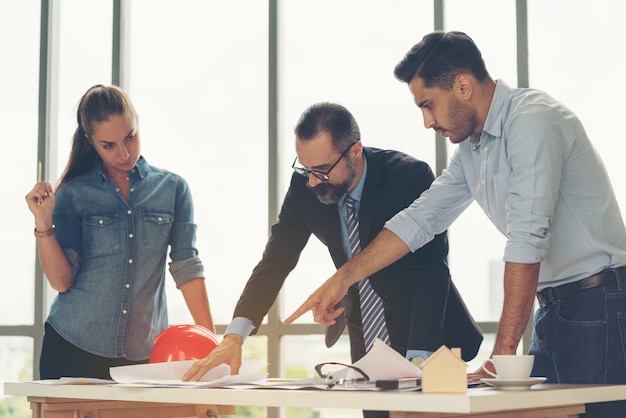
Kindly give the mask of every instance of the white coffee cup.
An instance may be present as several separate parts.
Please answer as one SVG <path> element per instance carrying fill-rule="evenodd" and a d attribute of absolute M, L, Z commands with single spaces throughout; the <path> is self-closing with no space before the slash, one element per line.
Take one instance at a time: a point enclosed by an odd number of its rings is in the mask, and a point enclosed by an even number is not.
<path fill-rule="evenodd" d="M 506 380 L 521 380 L 528 379 L 531 373 L 534 361 L 534 355 L 493 355 L 493 357 L 483 362 L 482 369 L 490 375 L 496 378 Z M 491 363 L 497 372 L 495 374 L 485 367 L 489 363 Z"/>

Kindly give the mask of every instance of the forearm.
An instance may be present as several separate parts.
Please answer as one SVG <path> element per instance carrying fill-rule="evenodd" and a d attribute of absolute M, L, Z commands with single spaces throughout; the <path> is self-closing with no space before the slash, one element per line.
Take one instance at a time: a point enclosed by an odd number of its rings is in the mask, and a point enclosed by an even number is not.
<path fill-rule="evenodd" d="M 388 229 L 383 228 L 373 241 L 362 251 L 345 264 L 337 271 L 335 275 L 342 283 L 346 289 L 353 284 L 377 272 L 393 263 L 409 253 L 409 248 L 400 238 Z"/>
<path fill-rule="evenodd" d="M 187 281 L 180 286 L 180 289 L 183 294 L 185 301 L 195 323 L 204 327 L 215 333 L 215 329 L 214 322 L 212 317 L 204 278 L 196 278 Z"/>
<path fill-rule="evenodd" d="M 72 274 L 71 267 L 63 251 L 57 241 L 55 235 L 42 238 L 37 238 L 38 243 L 39 257 L 40 263 L 43 271 L 46 276 L 48 281 L 52 288 L 60 292 L 65 292 L 69 290 L 72 285 Z M 43 229 L 36 228 L 39 232 L 47 229 Z"/>
<path fill-rule="evenodd" d="M 72 285 L 72 268 L 56 238 L 53 220 L 53 213 L 55 206 L 56 198 L 52 190 L 51 184 L 47 182 L 38 181 L 34 187 L 26 196 L 26 201 L 31 212 L 34 216 L 35 226 L 35 234 L 37 238 L 40 265 L 48 281 L 52 288 L 60 292 L 65 292 L 69 290 Z"/>
<path fill-rule="evenodd" d="M 364 251 L 360 253 L 345 264 L 330 278 L 312 294 L 308 298 L 296 311 L 283 321 L 289 324 L 309 310 L 313 313 L 314 321 L 327 326 L 335 323 L 335 319 L 344 311 L 343 307 L 335 308 L 336 304 L 344 297 L 351 285 L 385 267 L 394 262 L 409 252 L 409 249 L 400 238 L 387 229 L 383 229 Z"/>
<path fill-rule="evenodd" d="M 525 264 L 505 262 L 504 283 L 504 302 L 493 352 L 493 354 L 514 354 L 522 337 L 533 309 L 534 299 L 537 286 L 540 264 Z"/>

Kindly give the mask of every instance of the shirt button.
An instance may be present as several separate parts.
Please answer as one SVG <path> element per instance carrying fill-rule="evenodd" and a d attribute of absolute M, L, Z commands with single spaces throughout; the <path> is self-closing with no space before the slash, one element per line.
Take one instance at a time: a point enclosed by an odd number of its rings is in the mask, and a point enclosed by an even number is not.
<path fill-rule="evenodd" d="M 163 220 L 163 218 L 162 217 L 158 217 L 158 221 L 160 224 Z"/>
<path fill-rule="evenodd" d="M 125 284 L 125 288 L 129 289 L 130 288 L 130 284 L 126 283 L 128 284 Z"/>
<path fill-rule="evenodd" d="M 120 192 L 120 189 L 118 188 L 115 189 L 116 192 Z"/>
<path fill-rule="evenodd" d="M 100 224 L 98 225 L 103 225 L 104 223 L 105 222 L 101 219 L 101 221 L 100 219 L 98 223 Z"/>
<path fill-rule="evenodd" d="M 132 210 L 128 210 L 127 213 L 128 215 L 132 214 Z"/>
<path fill-rule="evenodd" d="M 123 311 L 122 309 L 122 312 L 125 316 L 128 312 L 125 308 Z"/>
<path fill-rule="evenodd" d="M 132 239 L 134 236 L 135 235 L 131 233 L 127 236 Z"/>
<path fill-rule="evenodd" d="M 132 264 L 134 262 L 133 259 L 129 259 L 128 262 L 130 264 Z"/>
<path fill-rule="evenodd" d="M 134 192 L 135 189 L 134 188 L 130 188 L 130 192 Z"/>

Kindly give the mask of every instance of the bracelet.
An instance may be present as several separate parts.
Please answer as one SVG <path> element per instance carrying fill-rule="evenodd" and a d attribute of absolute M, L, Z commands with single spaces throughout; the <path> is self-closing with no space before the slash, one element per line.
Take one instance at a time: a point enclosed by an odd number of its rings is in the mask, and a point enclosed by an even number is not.
<path fill-rule="evenodd" d="M 44 231 L 37 231 L 36 227 L 34 230 L 34 236 L 37 238 L 46 238 L 51 236 L 55 234 L 55 229 L 54 225 L 48 229 Z"/>

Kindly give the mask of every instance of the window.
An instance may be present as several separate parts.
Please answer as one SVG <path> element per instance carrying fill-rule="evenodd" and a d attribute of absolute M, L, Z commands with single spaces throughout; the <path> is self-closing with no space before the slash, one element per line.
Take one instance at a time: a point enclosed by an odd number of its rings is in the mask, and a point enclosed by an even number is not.
<path fill-rule="evenodd" d="M 0 66 L 0 75 L 3 80 L 19 80 L 19 82 L 5 82 L 3 86 L 3 96 L 5 100 L 0 101 L 0 130 L 5 147 L 4 164 L 0 165 L 0 173 L 5 180 L 4 184 L 3 215 L 0 219 L 0 226 L 3 238 L 0 242 L 0 261 L 5 268 L 3 278 L 0 282 L 0 325 L 21 325 L 32 324 L 34 320 L 35 250 L 36 246 L 32 233 L 34 223 L 23 196 L 32 189 L 37 177 L 38 99 L 39 2 L 30 0 L 13 4 L 1 3 L 0 8 L 0 37 L 4 40 L 20 38 L 20 42 L 1 42 L 5 65 Z M 19 21 L 21 25 L 13 25 L 12 21 Z"/>
<path fill-rule="evenodd" d="M 528 8 L 529 22 L 533 22 L 533 30 L 529 31 L 530 67 L 530 83 L 532 87 L 544 90 L 573 110 L 583 123 L 587 133 L 606 166 L 623 213 L 626 208 L 626 184 L 624 174 L 623 152 L 626 148 L 617 122 L 623 117 L 625 107 L 622 98 L 626 90 L 621 79 L 622 69 L 626 64 L 626 57 L 621 52 L 621 45 L 626 37 L 626 29 L 621 21 L 626 14 L 626 3 L 609 0 L 602 0 L 591 2 L 560 0 L 548 3 L 535 0 L 529 0 Z M 567 10 L 567 18 L 562 14 Z"/>
<path fill-rule="evenodd" d="M 436 155 L 434 133 L 423 128 L 422 116 L 405 84 L 394 79 L 393 68 L 411 46 L 433 28 L 434 5 L 444 4 L 444 29 L 465 31 L 478 43 L 492 77 L 517 86 L 517 9 L 519 1 L 451 0 L 440 2 L 336 0 L 272 1 L 134 0 L 128 3 L 128 60 L 124 85 L 139 112 L 144 157 L 152 164 L 180 174 L 191 185 L 198 227 L 197 245 L 204 263 L 213 314 L 221 331 L 227 325 L 245 283 L 262 254 L 273 218 L 268 190 L 276 188 L 280 204 L 288 186 L 295 152 L 293 129 L 302 111 L 317 101 L 334 101 L 345 105 L 357 118 L 365 145 L 404 151 L 435 166 Z M 4 280 L 0 281 L 0 366 L 0 381 L 35 378 L 38 359 L 34 350 L 42 340 L 41 321 L 54 294 L 38 276 L 31 218 L 23 198 L 34 182 L 38 155 L 47 154 L 43 174 L 54 184 L 66 163 L 75 126 L 76 104 L 91 85 L 112 83 L 113 0 L 46 2 L 27 0 L 0 4 L 0 28 L 4 65 L 0 67 L 5 100 L 0 103 L 0 127 L 6 150 L 0 172 L 5 180 L 4 216 L 0 218 Z M 613 1 L 527 0 L 530 86 L 545 90 L 571 108 L 581 118 L 598 152 L 603 158 L 622 207 L 626 207 L 626 190 L 621 159 L 622 141 L 615 127 L 622 114 L 620 71 L 626 60 L 620 52 L 626 31 L 620 19 L 626 14 L 626 3 Z M 500 317 L 504 240 L 475 204 L 450 228 L 450 267 L 456 284 L 477 320 L 492 324 Z M 287 377 L 301 377 L 312 371 L 312 358 L 346 361 L 349 355 L 347 336 L 329 351 L 324 347 L 321 334 L 304 335 L 271 319 L 266 324 L 290 335 L 279 339 L 274 333 L 249 338 L 245 346 L 245 356 L 276 364 Z M 298 264 L 285 283 L 278 315 L 282 319 L 295 310 L 313 290 L 336 270 L 325 247 L 312 236 Z M 172 279 L 167 277 L 170 323 L 188 323 L 192 320 Z M 29 413 L 25 400 L 0 398 L 0 416 L 27 417 Z M 50 29 L 41 37 L 49 48 L 49 61 L 40 63 L 41 5 L 51 6 Z M 272 74 L 270 36 L 274 28 L 278 35 L 277 74 Z M 474 369 L 493 347 L 493 334 L 488 334 L 478 359 L 468 367 Z M 278 138 L 269 137 L 274 117 L 278 120 Z M 311 315 L 300 318 L 297 326 L 310 327 Z M 277 75 L 277 91 L 268 81 Z M 447 143 L 448 156 L 456 147 Z M 269 167 L 275 157 L 278 167 Z M 277 179 L 270 173 L 277 168 Z"/>
<path fill-rule="evenodd" d="M 23 196 L 34 186 L 37 175 L 39 30 L 40 1 L 28 0 L 20 2 L 0 2 L 0 35 L 3 64 L 0 68 L 0 77 L 3 81 L 3 98 L 0 102 L 0 135 L 4 144 L 3 162 L 0 166 L 0 175 L 3 179 L 3 205 L 0 227 L 2 238 L 0 242 L 0 263 L 3 267 L 3 274 L 0 283 L 0 384 L 5 381 L 29 380 L 33 378 L 33 338 L 25 336 L 14 336 L 35 323 L 35 241 L 32 234 L 34 223 Z M 26 418 L 32 415 L 24 397 L 12 397 L 0 395 L 0 417 Z"/>
<path fill-rule="evenodd" d="M 235 304 L 254 266 L 261 256 L 267 236 L 267 162 L 268 158 L 267 99 L 267 4 L 254 0 L 227 2 L 152 0 L 134 0 L 131 4 L 129 85 L 127 89 L 139 114 L 142 137 L 142 153 L 150 164 L 175 172 L 186 179 L 192 191 L 197 226 L 197 246 L 204 265 L 208 291 L 215 322 L 222 324 L 230 322 Z M 181 295 L 168 274 L 166 276 L 171 323 L 188 323 L 192 320 Z"/>

